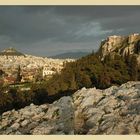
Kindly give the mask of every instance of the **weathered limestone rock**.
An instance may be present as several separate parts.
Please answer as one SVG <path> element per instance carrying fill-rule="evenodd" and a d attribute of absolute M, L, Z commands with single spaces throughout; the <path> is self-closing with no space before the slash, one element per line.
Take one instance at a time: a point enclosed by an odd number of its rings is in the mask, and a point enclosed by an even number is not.
<path fill-rule="evenodd" d="M 140 82 L 129 82 L 125 84 L 124 84 L 119 87 L 111 87 L 102 91 L 94 88 L 94 89 L 83 89 L 78 91 L 73 95 L 74 97 L 74 103 L 76 103 L 75 110 L 75 123 L 76 133 L 81 134 L 134 134 L 138 134 L 140 133 L 139 129 L 140 121 L 140 95 L 139 97 L 140 91 Z M 101 98 L 96 98 L 97 102 L 98 103 L 94 103 L 95 97 L 99 97 Z M 81 126 L 80 124 L 79 122 L 81 122 Z M 90 95 L 89 93 L 90 90 Z"/>
<path fill-rule="evenodd" d="M 140 34 L 131 34 L 133 35 L 125 36 L 110 36 L 105 40 L 104 40 L 101 42 L 100 51 L 99 51 L 101 55 L 101 59 L 103 60 L 104 59 L 106 55 L 110 54 L 113 57 L 114 54 L 118 54 L 122 56 L 124 56 L 128 54 L 135 54 L 137 55 L 138 61 L 139 62 L 140 62 L 139 59 L 140 59 L 139 55 L 136 54 L 139 54 L 140 52 L 140 48 L 139 50 L 140 44 Z"/>
<path fill-rule="evenodd" d="M 21 124 L 22 127 L 25 127 L 29 122 L 29 120 L 24 120 Z"/>
<path fill-rule="evenodd" d="M 10 127 L 14 130 L 19 130 L 17 129 L 21 126 L 20 125 L 19 123 L 15 123 Z"/>
<path fill-rule="evenodd" d="M 121 135 L 132 134 L 140 134 L 140 82 L 128 82 L 118 87 L 114 86 L 104 90 L 100 90 L 95 88 L 88 88 L 90 89 L 83 88 L 74 93 L 72 96 L 65 96 L 56 101 L 51 104 L 44 104 L 39 106 L 32 104 L 31 105 L 16 111 L 15 110 L 4 112 L 0 117 L 0 134 L 11 135 L 25 135 L 29 134 L 36 135 L 67 135 L 65 134 L 71 135 L 76 134 L 99 135 L 116 135 L 123 134 Z"/>

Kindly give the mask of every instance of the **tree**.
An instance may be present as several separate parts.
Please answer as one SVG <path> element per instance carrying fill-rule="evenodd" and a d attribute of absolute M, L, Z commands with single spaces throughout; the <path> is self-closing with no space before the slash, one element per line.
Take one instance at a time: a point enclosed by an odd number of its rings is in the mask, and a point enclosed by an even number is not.
<path fill-rule="evenodd" d="M 18 67 L 16 80 L 17 83 L 21 82 L 22 76 L 21 75 L 21 71 L 20 64 Z"/>
<path fill-rule="evenodd" d="M 43 79 L 43 68 L 42 68 L 38 69 L 38 70 L 34 77 L 34 82 L 42 81 Z"/>
<path fill-rule="evenodd" d="M 1 77 L 4 73 L 4 71 L 0 69 L 0 75 Z"/>
<path fill-rule="evenodd" d="M 138 78 L 138 68 L 137 57 L 134 55 L 132 55 L 130 60 L 129 73 L 130 71 L 131 80 L 132 80 L 136 81 Z"/>
<path fill-rule="evenodd" d="M 135 50 L 134 50 L 136 54 L 139 54 L 140 52 L 140 39 L 135 45 Z"/>

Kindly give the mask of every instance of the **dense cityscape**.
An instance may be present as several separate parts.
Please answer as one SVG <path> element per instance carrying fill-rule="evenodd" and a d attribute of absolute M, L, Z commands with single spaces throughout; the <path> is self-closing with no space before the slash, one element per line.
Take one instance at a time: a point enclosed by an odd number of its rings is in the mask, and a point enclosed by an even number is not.
<path fill-rule="evenodd" d="M 68 62 L 74 61 L 74 59 L 53 59 L 45 57 L 38 57 L 30 55 L 27 55 L 20 53 L 13 48 L 8 48 L 0 53 L 0 83 L 8 84 L 12 84 L 28 82 L 35 82 L 39 81 L 43 79 L 47 79 L 51 77 L 52 75 L 56 73 L 60 73 L 65 64 Z"/>

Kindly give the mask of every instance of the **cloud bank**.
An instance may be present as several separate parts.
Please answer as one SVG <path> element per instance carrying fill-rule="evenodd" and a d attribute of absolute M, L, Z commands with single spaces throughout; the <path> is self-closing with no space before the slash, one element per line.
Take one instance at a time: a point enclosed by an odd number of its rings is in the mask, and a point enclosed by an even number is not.
<path fill-rule="evenodd" d="M 12 46 L 21 51 L 25 53 L 42 56 L 48 56 L 58 54 L 63 52 L 72 51 L 80 51 L 78 50 L 86 51 L 90 51 L 98 49 L 101 40 L 105 38 L 110 35 L 127 35 L 133 33 L 138 33 L 140 28 L 140 17 L 139 19 L 140 11 L 140 6 L 0 6 L 0 50 Z"/>

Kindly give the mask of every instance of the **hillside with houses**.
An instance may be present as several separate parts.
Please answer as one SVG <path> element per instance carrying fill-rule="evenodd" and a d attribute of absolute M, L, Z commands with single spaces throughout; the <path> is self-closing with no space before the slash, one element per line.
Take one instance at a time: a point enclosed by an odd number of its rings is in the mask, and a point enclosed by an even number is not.
<path fill-rule="evenodd" d="M 40 57 L 29 55 L 27 55 L 17 51 L 16 49 L 12 48 L 8 48 L 1 52 L 0 53 L 0 83 L 4 83 L 11 84 L 22 82 L 31 82 L 40 80 L 46 78 L 50 78 L 53 74 L 62 72 L 61 71 L 61 70 L 67 62 L 75 61 L 72 59 L 55 59 L 44 57 Z"/>

